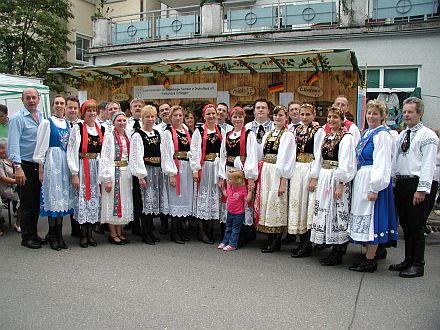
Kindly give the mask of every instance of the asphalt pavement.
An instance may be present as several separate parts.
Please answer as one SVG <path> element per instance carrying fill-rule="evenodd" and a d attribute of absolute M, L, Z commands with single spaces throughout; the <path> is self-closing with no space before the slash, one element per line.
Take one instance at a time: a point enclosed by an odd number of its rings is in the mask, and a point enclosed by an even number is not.
<path fill-rule="evenodd" d="M 400 279 L 397 273 L 388 271 L 388 266 L 403 259 L 403 240 L 399 239 L 398 248 L 389 249 L 387 260 L 380 261 L 377 273 L 365 274 L 349 271 L 348 267 L 360 257 L 361 246 L 351 244 L 341 266 L 322 267 L 318 260 L 330 250 L 316 252 L 311 258 L 291 259 L 290 254 L 291 245 L 283 246 L 281 252 L 262 254 L 258 248 L 265 236 L 260 236 L 246 247 L 232 252 L 224 252 L 216 249 L 216 245 L 208 245 L 198 242 L 194 232 L 192 241 L 179 246 L 164 236 L 160 236 L 162 240 L 154 246 L 145 245 L 138 237 L 126 235 L 133 240 L 130 245 L 118 246 L 108 244 L 106 235 L 96 235 L 99 247 L 79 248 L 78 239 L 69 236 L 70 226 L 66 225 L 65 236 L 70 249 L 57 252 L 46 246 L 38 250 L 31 250 L 20 246 L 20 235 L 8 230 L 0 240 L 0 329 L 243 329 L 440 329 L 440 232 L 432 232 L 427 239 L 425 277 L 413 279 Z M 47 232 L 47 223 L 40 219 L 39 228 L 40 237 Z"/>

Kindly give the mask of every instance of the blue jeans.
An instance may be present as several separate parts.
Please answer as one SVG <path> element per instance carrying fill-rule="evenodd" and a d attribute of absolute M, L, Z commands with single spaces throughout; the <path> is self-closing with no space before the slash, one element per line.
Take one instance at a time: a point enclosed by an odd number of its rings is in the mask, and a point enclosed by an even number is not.
<path fill-rule="evenodd" d="M 227 216 L 225 233 L 224 236 L 222 243 L 226 245 L 229 245 L 236 248 L 237 246 L 238 239 L 240 232 L 241 226 L 244 220 L 245 214 L 246 213 L 236 214 L 232 214 L 228 212 Z"/>

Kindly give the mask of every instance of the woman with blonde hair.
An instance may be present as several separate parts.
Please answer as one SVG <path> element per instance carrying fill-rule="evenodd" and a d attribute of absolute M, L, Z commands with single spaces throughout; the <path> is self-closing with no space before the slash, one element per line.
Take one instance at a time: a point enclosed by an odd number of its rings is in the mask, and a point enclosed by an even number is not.
<path fill-rule="evenodd" d="M 391 176 L 393 141 L 388 129 L 382 123 L 387 111 L 385 103 L 378 100 L 371 100 L 367 103 L 366 118 L 369 127 L 364 131 L 356 149 L 357 159 L 357 173 L 353 183 L 353 192 L 351 206 L 349 228 L 349 234 L 354 243 L 361 244 L 366 244 L 366 256 L 359 262 L 350 267 L 350 270 L 362 272 L 373 272 L 377 270 L 377 265 L 375 258 L 378 244 L 387 244 L 396 245 L 397 237 L 397 222 L 393 194 Z"/>
<path fill-rule="evenodd" d="M 142 236 L 143 240 L 146 244 L 153 245 L 160 240 L 154 235 L 153 228 L 153 218 L 161 213 L 168 212 L 167 192 L 161 168 L 161 136 L 159 132 L 153 128 L 156 120 L 157 112 L 156 108 L 152 105 L 148 105 L 143 108 L 141 117 L 142 125 L 132 136 L 131 145 L 131 153 L 129 163 L 132 175 L 138 179 L 142 197 L 142 209 L 141 222 Z"/>

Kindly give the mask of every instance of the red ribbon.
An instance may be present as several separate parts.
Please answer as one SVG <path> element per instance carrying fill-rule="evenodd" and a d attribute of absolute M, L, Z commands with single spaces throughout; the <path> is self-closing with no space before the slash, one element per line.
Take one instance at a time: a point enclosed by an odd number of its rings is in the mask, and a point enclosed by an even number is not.
<path fill-rule="evenodd" d="M 260 160 L 258 164 L 258 176 L 256 188 L 255 202 L 254 206 L 255 218 L 255 222 L 254 224 L 257 228 L 260 220 L 260 201 L 261 193 L 260 195 L 261 183 L 261 177 L 262 169 L 264 162 L 264 160 Z"/>
<path fill-rule="evenodd" d="M 87 201 L 91 199 L 90 178 L 90 174 L 89 159 L 86 157 L 84 157 L 83 160 L 84 173 L 85 181 L 85 189 L 86 187 L 85 196 Z M 84 121 L 82 131 L 83 129 L 82 136 L 83 136 L 82 145 L 81 149 L 82 153 L 87 153 L 88 149 L 88 136 L 87 125 Z M 95 121 L 95 128 L 98 134 L 101 145 L 103 139 L 101 130 L 97 123 Z"/>
<path fill-rule="evenodd" d="M 177 170 L 176 181 L 176 192 L 177 196 L 180 196 L 180 170 L 179 161 L 175 156 L 174 162 L 176 166 Z M 177 133 L 175 127 L 171 125 L 172 136 L 173 140 L 174 148 L 174 152 L 178 152 L 179 150 Z M 183 129 L 186 135 L 189 145 L 191 142 L 191 137 L 188 131 L 187 131 L 184 126 Z"/>
<path fill-rule="evenodd" d="M 119 155 L 117 155 L 118 160 L 120 160 L 122 159 L 123 149 L 122 141 L 119 133 L 115 128 L 114 132 L 117 142 L 119 146 Z M 122 217 L 122 210 L 120 192 L 118 195 L 118 217 Z M 130 142 L 129 140 L 124 133 L 123 138 L 124 136 L 125 142 L 126 140 L 127 152 L 128 156 L 129 156 L 130 150 Z"/>

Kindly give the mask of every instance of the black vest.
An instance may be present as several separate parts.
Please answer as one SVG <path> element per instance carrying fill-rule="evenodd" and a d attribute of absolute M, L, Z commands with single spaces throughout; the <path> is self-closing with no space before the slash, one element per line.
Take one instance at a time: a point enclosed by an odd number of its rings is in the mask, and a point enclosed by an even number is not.
<path fill-rule="evenodd" d="M 87 153 L 99 153 L 101 152 L 102 144 L 99 139 L 99 135 L 95 136 L 88 134 Z M 81 154 L 82 150 L 83 132 L 83 125 L 86 123 L 80 123 L 80 122 L 76 124 L 79 126 L 79 130 L 81 137 L 81 142 L 79 147 L 79 151 Z M 105 130 L 104 125 L 100 127 L 103 137 L 105 133 Z"/>

